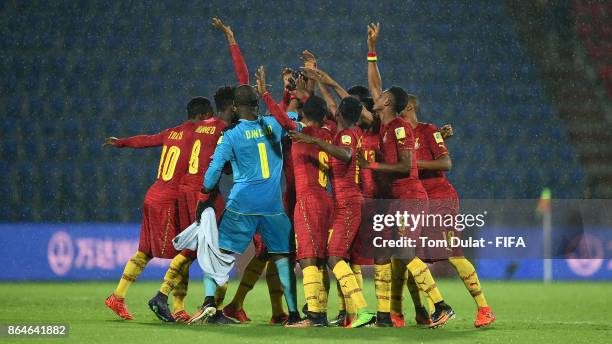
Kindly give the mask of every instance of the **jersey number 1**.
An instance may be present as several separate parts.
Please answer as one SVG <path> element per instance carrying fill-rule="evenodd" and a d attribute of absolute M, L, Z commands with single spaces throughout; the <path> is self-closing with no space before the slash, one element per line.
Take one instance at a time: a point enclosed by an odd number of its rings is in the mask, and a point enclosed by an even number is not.
<path fill-rule="evenodd" d="M 260 159 L 262 178 L 267 179 L 270 177 L 269 165 L 268 164 L 267 152 L 265 143 L 258 143 L 258 148 Z"/>

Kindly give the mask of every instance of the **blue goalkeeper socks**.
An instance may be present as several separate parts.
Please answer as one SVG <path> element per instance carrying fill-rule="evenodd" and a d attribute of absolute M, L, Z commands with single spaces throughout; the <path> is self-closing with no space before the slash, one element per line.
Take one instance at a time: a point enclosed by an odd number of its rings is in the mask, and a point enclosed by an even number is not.
<path fill-rule="evenodd" d="M 213 278 L 206 274 L 205 274 L 203 278 L 204 292 L 205 297 L 212 297 L 214 298 L 217 286 L 217 285 Z"/>
<path fill-rule="evenodd" d="M 277 268 L 280 281 L 283 288 L 283 293 L 286 300 L 289 312 L 297 312 L 296 282 L 295 272 L 289 265 L 289 259 L 285 257 L 274 261 Z"/>

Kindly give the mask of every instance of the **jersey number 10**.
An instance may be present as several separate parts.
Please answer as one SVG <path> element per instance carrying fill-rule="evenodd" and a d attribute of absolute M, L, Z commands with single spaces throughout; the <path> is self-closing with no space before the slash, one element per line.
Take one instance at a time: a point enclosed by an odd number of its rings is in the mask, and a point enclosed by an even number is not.
<path fill-rule="evenodd" d="M 158 170 L 157 178 L 159 179 L 161 177 L 163 181 L 167 181 L 171 180 L 174 174 L 177 162 L 179 158 L 180 154 L 180 148 L 175 146 L 167 147 L 165 144 L 163 147 L 159 165 Z"/>

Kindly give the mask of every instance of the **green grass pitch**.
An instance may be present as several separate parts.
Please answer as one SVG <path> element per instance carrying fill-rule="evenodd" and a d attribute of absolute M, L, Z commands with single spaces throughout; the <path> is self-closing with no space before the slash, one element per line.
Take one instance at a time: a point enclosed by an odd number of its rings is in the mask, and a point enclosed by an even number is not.
<path fill-rule="evenodd" d="M 118 319 L 103 304 L 103 300 L 114 288 L 115 282 L 13 283 L 0 283 L 2 306 L 0 310 L 0 323 L 43 322 L 70 323 L 70 338 L 43 340 L 49 342 L 100 343 L 104 342 L 119 343 L 293 343 L 349 343 L 366 342 L 373 343 L 392 342 L 415 343 L 534 343 L 549 344 L 562 342 L 581 343 L 609 343 L 612 327 L 610 315 L 612 283 L 583 282 L 557 282 L 546 285 L 539 282 L 524 282 L 484 281 L 483 285 L 486 295 L 498 318 L 497 322 L 489 329 L 475 329 L 472 324 L 475 316 L 475 306 L 460 281 L 451 279 L 438 281 L 446 300 L 456 309 L 457 317 L 440 330 L 421 329 L 411 326 L 399 329 L 375 328 L 347 329 L 338 328 L 290 329 L 268 325 L 270 310 L 265 281 L 261 279 L 246 300 L 245 309 L 254 322 L 244 325 L 228 326 L 161 324 L 148 309 L 146 303 L 159 287 L 157 282 L 136 282 L 128 293 L 128 305 L 136 320 L 127 322 Z M 201 302 L 203 293 L 201 283 L 192 282 L 187 300 L 188 311 L 193 312 Z M 372 280 L 366 280 L 365 292 L 371 309 L 375 311 L 375 300 Z M 330 318 L 337 313 L 337 299 L 333 287 L 330 297 Z M 0 338 L 0 342 L 24 343 L 32 340 Z M 405 311 L 409 321 L 413 316 L 412 306 L 406 302 Z M 233 280 L 226 296 L 233 297 L 237 282 Z M 303 294 L 298 289 L 298 299 L 303 301 Z"/>

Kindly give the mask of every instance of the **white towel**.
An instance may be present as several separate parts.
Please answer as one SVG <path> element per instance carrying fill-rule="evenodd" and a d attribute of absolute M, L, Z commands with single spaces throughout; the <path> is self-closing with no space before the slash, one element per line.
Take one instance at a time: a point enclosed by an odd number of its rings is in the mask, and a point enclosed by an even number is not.
<path fill-rule="evenodd" d="M 216 222 L 215 211 L 211 208 L 207 208 L 202 212 L 200 223 L 195 222 L 183 231 L 173 239 L 173 244 L 176 250 L 189 249 L 197 252 L 197 259 L 200 266 L 203 271 L 215 280 L 218 285 L 223 285 L 228 281 L 230 273 L 235 263 L 235 256 L 220 252 L 218 244 L 218 231 Z"/>

